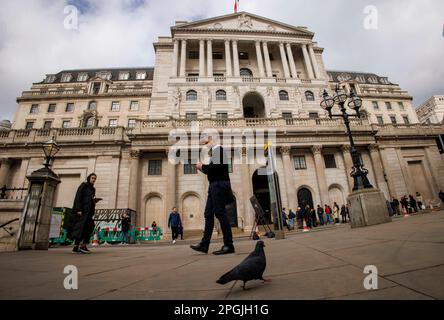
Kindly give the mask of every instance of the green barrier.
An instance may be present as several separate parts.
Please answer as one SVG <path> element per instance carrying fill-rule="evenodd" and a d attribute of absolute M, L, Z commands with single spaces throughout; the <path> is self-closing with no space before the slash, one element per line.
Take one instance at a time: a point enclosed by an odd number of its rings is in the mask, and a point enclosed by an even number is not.
<path fill-rule="evenodd" d="M 154 230 L 151 228 L 139 228 L 135 229 L 135 239 L 138 241 L 159 241 L 163 235 L 162 228 L 158 227 Z"/>

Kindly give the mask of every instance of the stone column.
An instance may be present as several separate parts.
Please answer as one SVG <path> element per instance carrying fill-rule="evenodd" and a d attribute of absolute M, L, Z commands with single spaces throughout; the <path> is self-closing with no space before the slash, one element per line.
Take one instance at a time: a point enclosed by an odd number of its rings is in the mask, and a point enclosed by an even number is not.
<path fill-rule="evenodd" d="M 384 168 L 382 163 L 381 160 L 379 152 L 379 147 L 375 144 L 371 144 L 368 148 L 370 152 L 371 159 L 375 177 L 378 188 L 385 193 L 387 199 L 390 200 L 391 196 L 387 183 L 384 176 Z"/>
<path fill-rule="evenodd" d="M 244 212 L 244 217 L 245 231 L 251 231 L 253 226 L 255 217 L 251 203 L 249 198 L 253 195 L 252 184 L 252 177 L 250 174 L 250 170 L 247 158 L 247 151 L 244 147 L 242 150 L 242 161 L 241 165 L 242 183 L 242 192 Z"/>
<path fill-rule="evenodd" d="M 294 57 L 292 51 L 291 44 L 289 43 L 287 43 L 286 46 L 288 58 L 289 60 L 291 73 L 293 78 L 296 79 L 298 78 L 296 65 L 295 62 Z"/>
<path fill-rule="evenodd" d="M 314 51 L 313 46 L 311 45 L 307 48 L 309 48 L 309 52 L 311 59 L 313 67 L 315 74 L 316 79 L 318 79 L 320 78 L 320 74 L 318 65 Z"/>
<path fill-rule="evenodd" d="M 267 76 L 267 77 L 271 78 L 273 77 L 271 63 L 268 49 L 268 45 L 267 42 L 263 42 L 263 49 L 264 53 L 265 61 Z"/>
<path fill-rule="evenodd" d="M 290 78 L 290 75 L 288 63 L 284 47 L 284 45 L 281 41 L 281 43 L 279 43 L 279 46 L 281 57 L 284 73 L 284 77 L 286 78 Z"/>
<path fill-rule="evenodd" d="M 186 40 L 182 40 L 181 45 L 181 52 L 180 71 L 180 77 L 185 77 L 186 69 L 186 63 L 187 55 L 186 57 L 187 42 Z"/>
<path fill-rule="evenodd" d="M 350 145 L 343 145 L 341 148 L 343 155 L 343 156 L 345 167 L 346 174 L 349 187 L 349 193 L 352 193 L 354 186 L 354 181 L 352 175 L 351 177 L 351 173 L 353 169 L 353 164 L 351 154 L 351 149 Z"/>
<path fill-rule="evenodd" d="M 129 193 L 128 196 L 128 205 L 129 209 L 136 211 L 137 219 L 137 223 L 141 226 L 141 216 L 139 210 L 138 202 L 139 196 L 139 189 L 140 179 L 139 181 L 140 173 L 139 175 L 141 151 L 136 150 L 131 150 L 130 153 L 131 160 L 130 165 Z"/>
<path fill-rule="evenodd" d="M 256 41 L 255 43 L 257 59 L 258 66 L 259 70 L 259 73 L 261 78 L 265 78 L 264 62 L 263 62 L 261 49 L 260 45 L 260 41 Z"/>
<path fill-rule="evenodd" d="M 207 76 L 208 78 L 212 78 L 213 76 L 213 55 L 212 44 L 212 40 L 207 40 Z"/>
<path fill-rule="evenodd" d="M 237 40 L 233 40 L 233 52 L 234 70 L 234 76 L 236 77 L 240 77 L 240 67 L 239 62 L 238 45 Z"/>
<path fill-rule="evenodd" d="M 226 69 L 226 75 L 227 77 L 231 77 L 232 75 L 232 70 L 231 53 L 230 44 L 230 40 L 225 40 L 225 51 Z"/>
<path fill-rule="evenodd" d="M 307 49 L 307 45 L 302 45 L 302 48 L 304 60 L 307 72 L 309 79 L 314 79 L 314 76 L 312 68 L 310 61 L 310 58 Z"/>
<path fill-rule="evenodd" d="M 326 204 L 331 205 L 328 192 L 328 188 L 326 179 L 324 161 L 322 155 L 322 146 L 320 145 L 314 145 L 312 148 L 312 152 L 313 152 L 317 178 L 319 187 L 320 197 L 323 206 Z"/>
<path fill-rule="evenodd" d="M 178 207 L 177 200 L 177 184 L 176 179 L 177 181 L 177 175 L 176 170 L 178 166 L 169 162 L 168 159 L 169 150 L 166 150 L 167 160 L 166 164 L 167 166 L 167 185 L 166 200 L 167 212 L 170 212 L 174 206 Z"/>
<path fill-rule="evenodd" d="M 179 43 L 178 39 L 173 41 L 174 45 L 173 54 L 172 71 L 172 75 L 175 79 L 178 75 L 178 63 L 179 47 Z"/>
<path fill-rule="evenodd" d="M 8 159 L 5 158 L 0 160 L 1 167 L 0 168 L 0 188 L 1 188 L 6 185 L 7 179 L 12 163 L 13 162 L 9 159 Z M 10 187 L 17 187 L 15 186 L 7 186 Z"/>
<path fill-rule="evenodd" d="M 199 43 L 200 50 L 199 51 L 199 77 L 201 78 L 205 77 L 205 42 L 204 40 L 200 40 Z"/>
<path fill-rule="evenodd" d="M 294 186 L 293 174 L 294 168 L 291 162 L 291 147 L 285 147 L 280 148 L 280 152 L 282 156 L 284 171 L 286 190 L 287 188 L 287 204 L 285 207 L 289 209 L 293 209 L 297 208 L 296 194 L 293 192 Z M 289 210 L 286 211 L 289 212 Z"/>

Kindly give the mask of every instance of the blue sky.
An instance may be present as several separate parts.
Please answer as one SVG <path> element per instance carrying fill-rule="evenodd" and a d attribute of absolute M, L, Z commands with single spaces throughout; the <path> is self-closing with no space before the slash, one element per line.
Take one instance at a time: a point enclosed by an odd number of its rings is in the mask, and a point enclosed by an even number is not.
<path fill-rule="evenodd" d="M 47 73 L 55 73 L 64 69 L 108 67 L 154 66 L 153 44 L 159 36 L 170 36 L 170 27 L 177 19 L 190 21 L 232 13 L 234 0 L 22 0 L 0 0 L 0 96 L 0 119 L 12 119 L 16 104 L 15 99 L 25 90 L 29 90 L 33 82 L 41 81 Z M 315 39 L 324 49 L 324 63 L 328 69 L 366 71 L 389 77 L 392 82 L 398 83 L 414 97 L 414 105 L 418 105 L 434 94 L 444 94 L 444 66 L 442 59 L 444 48 L 443 26 L 444 22 L 444 0 L 338 0 L 241 0 L 241 10 L 246 11 L 297 26 L 305 26 L 315 33 Z M 363 27 L 364 9 L 369 4 L 376 6 L 379 14 L 379 26 L 377 30 L 367 30 Z M 76 31 L 64 29 L 65 5 L 75 5 L 79 12 L 79 27 Z"/>

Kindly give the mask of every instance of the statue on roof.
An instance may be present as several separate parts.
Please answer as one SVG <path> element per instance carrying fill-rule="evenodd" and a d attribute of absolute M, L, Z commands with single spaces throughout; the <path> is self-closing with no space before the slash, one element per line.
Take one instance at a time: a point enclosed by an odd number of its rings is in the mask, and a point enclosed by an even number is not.
<path fill-rule="evenodd" d="M 246 27 L 252 29 L 253 27 L 253 23 L 250 17 L 247 17 L 246 14 L 242 14 L 242 15 L 238 17 L 238 28 Z"/>

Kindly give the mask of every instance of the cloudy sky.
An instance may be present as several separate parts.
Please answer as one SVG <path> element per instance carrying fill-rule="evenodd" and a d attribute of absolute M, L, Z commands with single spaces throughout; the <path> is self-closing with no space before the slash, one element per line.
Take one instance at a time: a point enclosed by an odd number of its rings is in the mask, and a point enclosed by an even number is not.
<path fill-rule="evenodd" d="M 170 27 L 177 19 L 190 21 L 232 13 L 234 0 L 5 0 L 0 0 L 0 119 L 12 119 L 16 104 L 15 99 L 24 90 L 29 90 L 33 82 L 41 81 L 47 73 L 55 73 L 63 69 L 117 67 L 154 66 L 153 42 L 160 36 L 170 36 Z M 373 72 L 390 79 L 413 94 L 415 107 L 434 94 L 444 94 L 444 0 L 240 0 L 241 11 L 246 11 L 297 26 L 306 26 L 315 33 L 315 39 L 324 50 L 324 61 L 328 69 Z M 63 12 L 68 4 L 79 8 L 78 29 L 68 29 L 63 26 L 68 15 Z M 370 5 L 375 6 L 378 14 L 378 28 L 369 30 L 363 27 L 368 15 L 364 9 Z"/>

